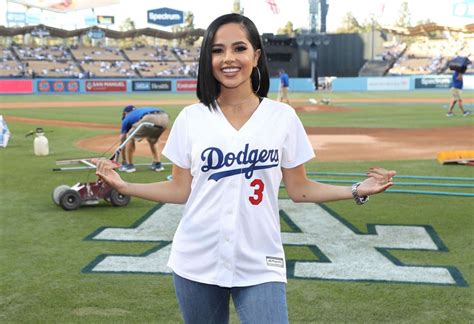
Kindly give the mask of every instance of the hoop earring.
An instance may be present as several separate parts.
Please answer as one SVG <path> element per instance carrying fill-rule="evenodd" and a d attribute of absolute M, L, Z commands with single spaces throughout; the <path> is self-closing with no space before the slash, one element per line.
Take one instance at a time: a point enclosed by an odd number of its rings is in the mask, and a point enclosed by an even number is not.
<path fill-rule="evenodd" d="M 261 80 L 261 76 L 258 66 L 256 66 L 255 69 L 257 70 L 258 80 L 258 85 L 257 90 L 253 91 L 257 94 L 260 89 Z"/>

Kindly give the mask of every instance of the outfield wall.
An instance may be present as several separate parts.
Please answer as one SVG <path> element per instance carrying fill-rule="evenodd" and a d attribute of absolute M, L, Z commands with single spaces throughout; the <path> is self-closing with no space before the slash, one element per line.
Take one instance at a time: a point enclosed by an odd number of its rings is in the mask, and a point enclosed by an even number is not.
<path fill-rule="evenodd" d="M 89 79 L 85 80 L 79 79 L 32 79 L 28 80 L 22 79 L 0 79 L 0 94 L 66 94 L 105 93 L 124 93 L 163 92 L 174 93 L 195 92 L 197 83 L 195 79 L 99 79 Z M 310 92 L 314 90 L 314 86 L 311 79 L 301 78 L 296 78 L 291 80 L 294 91 Z M 279 83 L 279 78 L 272 78 L 270 84 L 270 91 L 274 92 L 278 91 Z"/>
<path fill-rule="evenodd" d="M 139 93 L 152 92 L 183 93 L 196 92 L 196 79 L 190 79 L 66 79 L 0 79 L 0 94 L 65 94 L 106 93 Z M 451 76 L 446 74 L 441 76 L 413 76 L 336 78 L 332 82 L 332 91 L 404 91 L 434 89 L 447 89 L 451 87 Z M 310 78 L 290 78 L 290 88 L 292 92 L 314 92 L 314 84 Z M 474 90 L 474 75 L 464 75 L 464 90 Z M 278 92 L 279 78 L 270 78 L 270 92 Z"/>
<path fill-rule="evenodd" d="M 406 91 L 418 90 L 441 89 L 448 89 L 451 87 L 452 83 L 451 75 L 418 75 L 416 76 L 404 76 L 382 77 L 362 77 L 338 78 L 332 81 L 332 91 Z M 464 75 L 463 80 L 464 90 L 474 90 L 474 75 Z"/>

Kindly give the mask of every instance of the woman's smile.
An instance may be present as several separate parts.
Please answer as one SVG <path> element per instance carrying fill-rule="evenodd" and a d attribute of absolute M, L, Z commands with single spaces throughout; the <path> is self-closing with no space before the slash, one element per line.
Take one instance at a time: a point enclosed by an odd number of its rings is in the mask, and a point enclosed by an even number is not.
<path fill-rule="evenodd" d="M 252 91 L 251 76 L 252 71 L 257 64 L 260 52 L 255 50 L 249 41 L 246 32 L 239 23 L 230 23 L 221 26 L 217 31 L 214 38 L 212 46 L 212 60 L 213 76 L 222 86 L 221 90 L 230 89 L 238 89 L 245 92 Z"/>

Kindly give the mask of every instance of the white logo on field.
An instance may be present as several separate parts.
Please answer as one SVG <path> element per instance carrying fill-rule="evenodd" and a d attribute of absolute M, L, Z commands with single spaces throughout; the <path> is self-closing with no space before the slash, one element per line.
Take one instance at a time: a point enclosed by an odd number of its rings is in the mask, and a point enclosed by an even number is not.
<path fill-rule="evenodd" d="M 361 233 L 349 223 L 342 218 L 316 204 L 296 204 L 288 200 L 279 200 L 282 215 L 296 232 L 282 232 L 283 245 L 308 246 L 319 257 L 319 261 L 309 261 L 287 260 L 288 277 L 294 278 L 330 280 L 396 282 L 453 285 L 465 286 L 466 284 L 460 272 L 455 267 L 426 266 L 420 265 L 416 266 L 404 264 L 390 254 L 390 249 L 445 251 L 444 246 L 430 226 L 376 225 L 368 225 L 369 234 Z M 158 246 L 141 255 L 106 255 L 100 256 L 83 270 L 85 272 L 104 273 L 148 273 L 167 274 L 172 272 L 166 265 L 170 252 L 172 238 L 182 215 L 183 205 L 165 204 L 152 211 L 150 215 L 145 217 L 132 228 L 103 228 L 86 239 L 95 240 L 141 242 L 159 242 Z"/>

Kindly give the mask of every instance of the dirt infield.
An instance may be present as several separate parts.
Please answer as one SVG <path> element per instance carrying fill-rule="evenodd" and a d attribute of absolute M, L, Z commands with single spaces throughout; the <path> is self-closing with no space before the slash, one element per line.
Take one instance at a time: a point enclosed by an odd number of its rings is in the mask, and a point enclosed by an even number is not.
<path fill-rule="evenodd" d="M 474 127 L 470 126 L 460 127 L 420 129 L 378 128 L 348 128 L 328 127 L 306 128 L 310 140 L 316 152 L 318 161 L 348 161 L 363 160 L 367 161 L 386 160 L 435 159 L 439 151 L 462 150 L 473 150 L 473 141 L 460 140 L 471 138 L 474 131 Z M 119 145 L 119 126 L 105 124 L 61 121 L 55 120 L 40 120 L 20 117 L 8 116 L 6 121 L 35 124 L 84 128 L 105 129 L 114 130 L 115 134 L 82 139 L 75 143 L 77 147 L 103 154 L 111 153 Z M 357 108 L 339 107 L 332 105 L 304 105 L 294 108 L 298 111 L 315 113 L 322 112 L 357 111 Z M 136 155 L 141 156 L 150 156 L 149 148 L 146 143 L 138 143 Z M 166 100 L 166 104 L 176 103 L 183 104 L 194 102 L 193 100 Z M 97 106 L 110 106 L 111 102 L 88 102 L 87 104 Z M 66 105 L 71 107 L 84 106 L 84 102 L 79 103 L 71 102 Z M 47 107 L 64 106 L 64 103 L 49 103 Z M 170 130 L 163 134 L 162 140 L 166 141 Z M 123 105 L 123 102 L 116 101 L 113 105 Z M 22 107 L 24 103 L 20 103 L 17 107 Z M 151 104 L 150 100 L 145 103 Z M 153 101 L 154 105 L 158 101 Z M 144 104 L 145 101 L 139 103 Z"/>
<path fill-rule="evenodd" d="M 450 150 L 462 150 L 473 149 L 472 143 L 458 140 L 474 133 L 474 127 L 461 127 L 451 128 L 447 131 L 441 128 L 421 129 L 385 129 L 363 128 L 343 128 L 329 127 L 307 128 L 309 138 L 316 152 L 318 161 L 347 161 L 364 160 L 368 161 L 383 160 L 436 159 L 437 154 L 441 151 Z M 75 144 L 79 147 L 101 153 L 108 151 L 118 145 L 118 134 L 99 136 L 80 140 Z M 144 143 L 138 143 L 136 154 L 140 156 L 150 156 L 148 145 Z M 163 141 L 167 139 L 169 132 L 164 132 Z M 445 134 L 441 138 L 439 134 Z"/>

